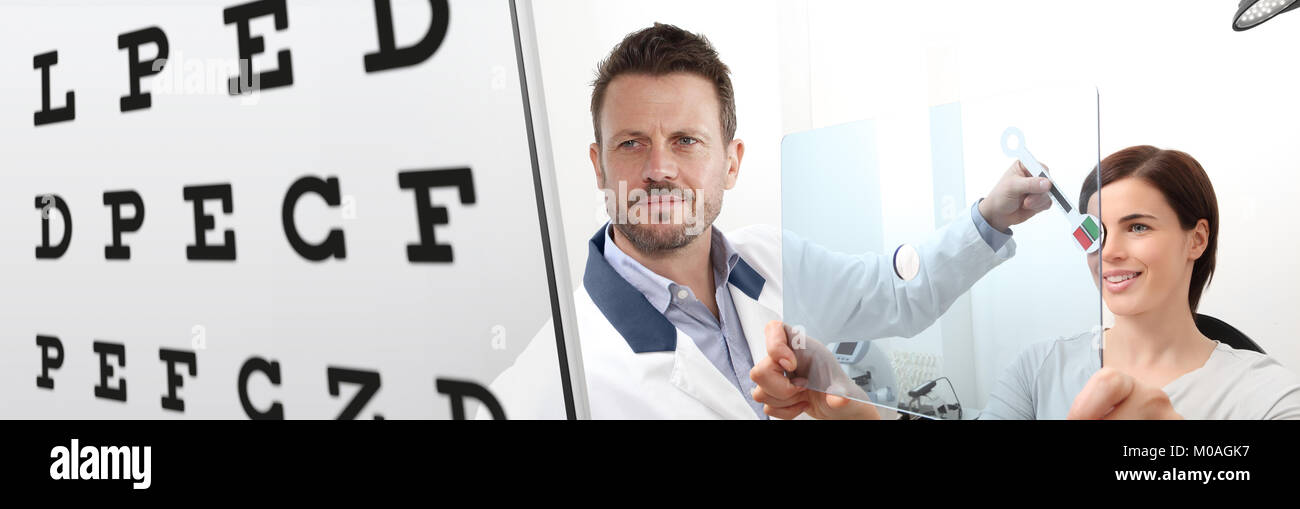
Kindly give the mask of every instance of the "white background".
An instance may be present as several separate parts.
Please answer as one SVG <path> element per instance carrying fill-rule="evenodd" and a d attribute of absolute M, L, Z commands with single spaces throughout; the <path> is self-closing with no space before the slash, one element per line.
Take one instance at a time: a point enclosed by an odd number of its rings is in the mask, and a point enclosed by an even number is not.
<path fill-rule="evenodd" d="M 1238 326 L 1290 369 L 1300 369 L 1300 343 L 1295 342 L 1295 304 L 1300 301 L 1300 265 L 1294 262 L 1300 243 L 1292 212 L 1300 180 L 1300 125 L 1296 121 L 1300 100 L 1291 90 L 1300 77 L 1294 51 L 1300 38 L 1300 13 L 1288 13 L 1244 33 L 1229 28 L 1238 3 L 1232 0 L 965 1 L 894 2 L 880 1 L 724 1 L 668 0 L 650 3 L 619 0 L 540 0 L 537 4 L 539 46 L 573 279 L 580 280 L 586 241 L 602 222 L 586 147 L 592 140 L 589 100 L 595 65 L 624 35 L 660 20 L 708 35 L 732 70 L 737 97 L 740 136 L 748 145 L 737 188 L 729 193 L 717 224 L 725 230 L 754 223 L 779 224 L 779 148 L 782 135 L 877 116 L 892 109 L 923 112 L 931 105 L 1059 84 L 1091 83 L 1101 90 L 1101 151 L 1104 155 L 1131 145 L 1148 144 L 1187 151 L 1202 163 L 1214 182 L 1221 214 L 1218 270 L 1198 310 Z"/>

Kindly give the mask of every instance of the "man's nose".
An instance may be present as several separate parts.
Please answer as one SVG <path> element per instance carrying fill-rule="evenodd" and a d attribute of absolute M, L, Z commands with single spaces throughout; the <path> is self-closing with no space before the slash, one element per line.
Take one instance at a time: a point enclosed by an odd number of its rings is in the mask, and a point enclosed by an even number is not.
<path fill-rule="evenodd" d="M 677 175 L 677 165 L 675 159 L 666 143 L 655 143 L 650 148 L 643 169 L 643 178 L 648 181 L 658 181 L 675 179 Z"/>

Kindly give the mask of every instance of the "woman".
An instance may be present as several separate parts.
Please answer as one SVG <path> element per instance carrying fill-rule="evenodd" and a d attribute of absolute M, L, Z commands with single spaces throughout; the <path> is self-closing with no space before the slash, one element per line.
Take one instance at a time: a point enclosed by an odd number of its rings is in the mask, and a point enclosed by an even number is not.
<path fill-rule="evenodd" d="M 1196 327 L 1193 314 L 1214 271 L 1218 232 L 1218 208 L 1212 185 L 1200 164 L 1183 152 L 1140 146 L 1119 151 L 1101 162 L 1101 193 L 1096 190 L 1096 168 L 1085 181 L 1079 202 L 1096 216 L 1099 197 L 1106 205 L 1100 216 L 1107 232 L 1101 252 L 1088 255 L 1094 278 L 1101 276 L 1101 293 L 1116 322 L 1099 337 L 1092 332 L 1031 346 L 1009 367 L 995 388 L 981 419 L 1105 418 L 1112 419 L 1300 419 L 1300 378 L 1263 353 L 1235 349 L 1207 338 Z M 802 412 L 821 418 L 878 418 L 873 406 L 795 387 L 772 376 L 771 367 L 782 359 L 796 360 L 792 351 L 785 347 L 782 327 L 768 327 L 769 356 L 750 374 L 760 386 L 753 395 L 771 416 L 790 418 Z"/>

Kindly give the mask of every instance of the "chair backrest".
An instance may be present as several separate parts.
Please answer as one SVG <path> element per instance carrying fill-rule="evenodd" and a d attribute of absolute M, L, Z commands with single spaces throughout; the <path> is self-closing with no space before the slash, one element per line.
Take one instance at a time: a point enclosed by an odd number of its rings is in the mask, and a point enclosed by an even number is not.
<path fill-rule="evenodd" d="M 1261 347 L 1238 329 L 1216 318 L 1201 314 L 1195 314 L 1194 319 L 1196 325 L 1200 332 L 1211 339 L 1224 343 L 1235 349 L 1248 350 L 1265 353 Z"/>

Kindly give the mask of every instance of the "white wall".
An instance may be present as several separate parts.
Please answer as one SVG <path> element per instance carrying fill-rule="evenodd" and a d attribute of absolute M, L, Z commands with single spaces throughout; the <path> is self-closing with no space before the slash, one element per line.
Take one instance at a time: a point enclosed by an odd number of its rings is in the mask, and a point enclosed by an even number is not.
<path fill-rule="evenodd" d="M 1222 217 L 1218 271 L 1200 309 L 1239 327 L 1292 370 L 1300 370 L 1300 344 L 1292 339 L 1300 329 L 1293 314 L 1300 300 L 1300 236 L 1288 207 L 1300 185 L 1300 96 L 1291 92 L 1300 77 L 1295 54 L 1300 13 L 1289 13 L 1245 33 L 1230 30 L 1235 0 L 1097 0 L 1086 3 L 1033 0 L 896 2 L 876 1 L 668 1 L 649 4 L 619 0 L 540 0 L 537 8 L 540 49 L 574 282 L 581 278 L 586 240 L 601 222 L 587 150 L 592 138 L 588 104 L 594 65 L 623 35 L 659 20 L 707 34 L 735 73 L 740 135 L 748 143 L 739 186 L 728 195 L 719 224 L 724 230 L 751 223 L 779 223 L 779 147 L 782 134 L 874 117 L 887 110 L 919 109 L 956 99 L 984 97 L 1009 91 L 1079 82 L 1095 83 L 1101 90 L 1101 148 L 1103 155 L 1131 145 L 1148 144 L 1188 151 L 1205 166 L 1216 186 Z"/>

